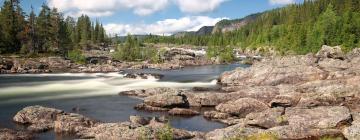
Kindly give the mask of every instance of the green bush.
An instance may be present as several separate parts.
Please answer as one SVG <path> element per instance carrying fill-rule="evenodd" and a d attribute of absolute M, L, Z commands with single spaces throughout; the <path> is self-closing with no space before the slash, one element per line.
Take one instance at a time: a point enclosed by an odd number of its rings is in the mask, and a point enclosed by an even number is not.
<path fill-rule="evenodd" d="M 74 51 L 69 51 L 67 57 L 69 59 L 75 62 L 76 63 L 81 64 L 85 64 L 86 62 L 86 57 L 84 56 L 80 50 L 72 50 Z"/>
<path fill-rule="evenodd" d="M 166 125 L 162 128 L 157 131 L 156 134 L 157 139 L 162 140 L 173 140 L 173 130 L 169 124 Z"/>

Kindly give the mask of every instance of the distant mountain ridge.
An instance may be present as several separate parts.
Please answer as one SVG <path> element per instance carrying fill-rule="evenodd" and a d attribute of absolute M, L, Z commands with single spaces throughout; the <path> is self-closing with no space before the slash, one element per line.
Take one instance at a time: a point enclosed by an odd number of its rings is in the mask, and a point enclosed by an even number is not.
<path fill-rule="evenodd" d="M 215 24 L 215 26 L 204 26 L 197 31 L 194 31 L 186 32 L 187 31 L 179 32 L 172 35 L 178 38 L 186 36 L 187 35 L 192 35 L 199 36 L 215 34 L 215 33 L 222 32 L 222 33 L 234 31 L 241 28 L 242 27 L 253 21 L 263 13 L 256 13 L 258 14 L 253 14 L 245 17 L 243 18 L 230 20 L 226 19 L 222 20 Z"/>

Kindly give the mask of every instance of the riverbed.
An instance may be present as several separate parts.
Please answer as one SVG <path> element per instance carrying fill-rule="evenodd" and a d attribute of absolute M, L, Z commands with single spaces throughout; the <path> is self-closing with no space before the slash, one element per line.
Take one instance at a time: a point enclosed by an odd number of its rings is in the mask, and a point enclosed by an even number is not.
<path fill-rule="evenodd" d="M 142 89 L 160 87 L 165 87 L 187 89 L 195 87 L 212 87 L 216 86 L 216 80 L 221 73 L 232 70 L 238 67 L 247 67 L 249 66 L 238 64 L 232 64 L 230 65 L 218 65 L 189 67 L 179 70 L 171 70 L 163 71 L 150 69 L 146 70 L 128 70 L 124 73 L 153 73 L 165 75 L 162 79 L 148 79 L 144 80 L 136 79 L 126 79 L 122 73 L 78 73 L 74 74 L 70 73 L 52 74 L 33 74 L 11 75 L 0 75 L 0 127 L 16 129 L 24 129 L 12 122 L 12 118 L 18 111 L 27 106 L 34 105 L 39 105 L 61 109 L 68 112 L 74 112 L 105 122 L 117 122 L 128 121 L 129 116 L 133 115 L 148 116 L 161 116 L 166 114 L 160 113 L 154 113 L 134 110 L 133 107 L 143 101 L 135 98 L 117 95 L 120 91 L 124 91 L 136 89 Z M 170 123 L 172 127 L 184 129 L 192 131 L 201 131 L 205 132 L 224 127 L 223 124 L 207 120 L 200 116 L 193 117 L 170 117 Z M 51 132 L 39 134 L 38 139 L 48 140 L 49 139 L 72 139 L 70 138 L 58 136 Z M 203 108 L 198 111 L 203 111 L 208 110 L 207 108 Z"/>

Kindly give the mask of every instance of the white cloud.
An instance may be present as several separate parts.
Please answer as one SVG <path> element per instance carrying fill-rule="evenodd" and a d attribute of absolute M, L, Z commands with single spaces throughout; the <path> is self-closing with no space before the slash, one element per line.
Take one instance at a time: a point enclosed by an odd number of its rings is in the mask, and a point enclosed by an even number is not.
<path fill-rule="evenodd" d="M 288 4 L 295 3 L 295 0 L 270 0 L 270 4 L 275 5 L 279 5 L 277 4 L 281 5 L 285 5 Z"/>
<path fill-rule="evenodd" d="M 128 33 L 133 34 L 147 34 L 166 35 L 170 35 L 177 32 L 182 31 L 195 31 L 199 29 L 203 26 L 210 26 L 214 25 L 219 21 L 223 19 L 228 19 L 226 18 L 213 18 L 205 16 L 192 16 L 188 17 L 183 17 L 179 19 L 167 19 L 155 22 L 156 23 L 148 24 L 141 24 L 137 25 L 129 24 L 121 24 L 111 23 L 104 26 L 105 29 L 109 34 L 127 35 Z"/>
<path fill-rule="evenodd" d="M 78 16 L 82 14 L 87 14 L 90 16 L 108 16 L 112 15 L 118 10 L 124 9 L 128 9 L 133 10 L 134 13 L 141 16 L 148 15 L 161 10 L 165 8 L 168 4 L 170 0 L 48 0 L 48 2 L 51 7 L 55 7 L 59 9 L 60 11 L 64 12 L 68 15 L 74 16 Z"/>
<path fill-rule="evenodd" d="M 222 4 L 224 2 L 229 0 L 176 0 L 176 4 L 177 3 L 179 7 L 182 12 L 191 13 L 199 13 L 210 12 L 214 10 Z"/>

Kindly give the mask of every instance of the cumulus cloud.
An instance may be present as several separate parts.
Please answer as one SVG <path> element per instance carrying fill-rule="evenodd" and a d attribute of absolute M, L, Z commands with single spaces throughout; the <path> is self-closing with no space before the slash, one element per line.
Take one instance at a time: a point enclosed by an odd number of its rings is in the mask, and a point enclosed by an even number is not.
<path fill-rule="evenodd" d="M 229 0 L 176 0 L 176 4 L 177 3 L 179 7 L 182 12 L 191 13 L 199 13 L 210 12 L 214 10 L 222 4 L 224 2 Z"/>
<path fill-rule="evenodd" d="M 129 24 L 118 24 L 114 23 L 106 24 L 104 27 L 107 32 L 111 34 L 126 35 L 129 33 L 132 34 L 147 34 L 166 35 L 170 35 L 177 32 L 184 31 L 195 31 L 199 29 L 203 26 L 210 26 L 214 25 L 219 21 L 223 19 L 229 19 L 227 18 L 213 18 L 205 16 L 190 16 L 188 17 L 184 17 L 177 19 L 167 19 L 155 22 L 156 23 L 148 24 L 141 24 L 137 25 Z"/>
<path fill-rule="evenodd" d="M 295 3 L 295 0 L 270 0 L 270 4 L 275 5 L 284 5 L 288 4 Z"/>
<path fill-rule="evenodd" d="M 109 16 L 114 14 L 117 10 L 122 9 L 128 9 L 133 10 L 134 13 L 141 16 L 148 15 L 161 10 L 165 8 L 168 4 L 170 0 L 48 0 L 48 2 L 51 7 L 55 7 L 69 15 L 74 16 L 78 16 L 82 14 L 87 14 L 90 16 Z"/>

